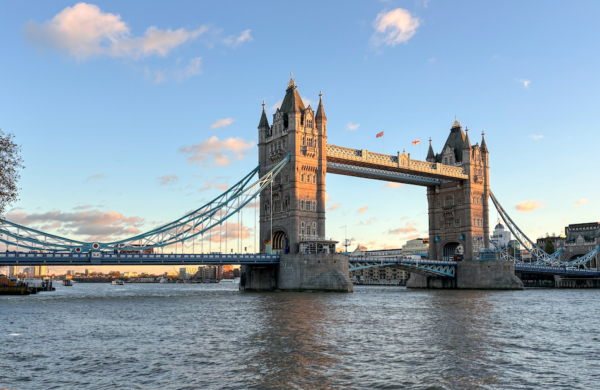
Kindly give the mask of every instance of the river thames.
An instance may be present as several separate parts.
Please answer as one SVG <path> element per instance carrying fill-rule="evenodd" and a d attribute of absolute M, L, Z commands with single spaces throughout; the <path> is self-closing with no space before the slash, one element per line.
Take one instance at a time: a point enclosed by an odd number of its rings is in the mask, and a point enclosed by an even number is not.
<path fill-rule="evenodd" d="M 0 388 L 17 389 L 245 389 L 324 389 L 328 388 L 387 389 L 517 389 L 552 388 L 585 389 L 598 388 L 600 373 L 599 290 L 571 290 L 527 289 L 523 291 L 415 291 L 400 287 L 356 286 L 354 294 L 286 293 L 239 293 L 236 285 L 132 284 L 117 286 L 102 284 L 77 284 L 70 288 L 58 284 L 57 291 L 22 297 L 0 297 L 0 342 Z"/>

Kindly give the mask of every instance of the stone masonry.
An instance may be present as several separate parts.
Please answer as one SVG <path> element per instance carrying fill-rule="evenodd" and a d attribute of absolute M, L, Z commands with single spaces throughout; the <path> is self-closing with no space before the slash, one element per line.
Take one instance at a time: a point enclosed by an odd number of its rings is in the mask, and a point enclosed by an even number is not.
<path fill-rule="evenodd" d="M 297 90 L 295 79 L 290 79 L 281 107 L 273 114 L 273 126 L 269 125 L 263 102 L 263 110 L 259 126 L 259 160 L 261 177 L 268 172 L 287 155 L 291 153 L 291 160 L 283 170 L 275 179 L 272 188 L 262 192 L 260 196 L 260 224 L 261 252 L 265 250 L 265 243 L 269 243 L 272 237 L 272 248 L 274 252 L 294 254 L 298 252 L 298 243 L 303 239 L 314 237 L 325 237 L 325 191 L 327 120 L 323 106 L 321 93 L 316 115 L 310 105 L 306 108 Z"/>

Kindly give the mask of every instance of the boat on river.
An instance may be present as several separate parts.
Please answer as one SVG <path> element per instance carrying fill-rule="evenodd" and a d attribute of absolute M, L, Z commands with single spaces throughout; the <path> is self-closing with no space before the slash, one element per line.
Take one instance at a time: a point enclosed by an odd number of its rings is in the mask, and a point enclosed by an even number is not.
<path fill-rule="evenodd" d="M 115 285 L 124 285 L 124 281 L 120 279 L 119 279 L 112 281 L 112 283 L 110 284 Z"/>

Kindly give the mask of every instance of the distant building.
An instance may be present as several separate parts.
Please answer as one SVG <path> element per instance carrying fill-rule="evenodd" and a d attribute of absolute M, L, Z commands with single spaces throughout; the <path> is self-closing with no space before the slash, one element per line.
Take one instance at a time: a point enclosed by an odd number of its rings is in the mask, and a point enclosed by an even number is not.
<path fill-rule="evenodd" d="M 89 269 L 85 269 L 85 276 L 88 277 L 89 275 Z"/>
<path fill-rule="evenodd" d="M 18 274 L 18 266 L 9 266 L 9 277 L 12 276 L 17 276 Z"/>
<path fill-rule="evenodd" d="M 494 231 L 490 239 L 493 242 L 501 248 L 506 249 L 508 248 L 508 245 L 511 240 L 511 233 L 509 230 L 505 230 L 505 226 L 500 223 L 499 222 L 496 226 Z M 493 246 L 490 248 L 494 249 Z"/>
<path fill-rule="evenodd" d="M 48 269 L 46 265 L 43 265 L 39 266 L 39 275 L 42 276 L 47 276 L 48 274 Z"/>
<path fill-rule="evenodd" d="M 429 255 L 429 238 L 417 238 L 412 240 L 408 240 L 405 245 L 402 246 L 402 256 L 408 256 L 416 254 L 427 254 L 427 258 Z"/>
<path fill-rule="evenodd" d="M 600 222 L 591 222 L 589 223 L 571 224 L 565 227 L 565 250 L 562 252 L 560 257 L 562 261 L 572 261 L 592 251 L 597 246 L 600 244 Z M 590 268 L 600 268 L 600 259 L 598 255 L 587 264 Z"/>
<path fill-rule="evenodd" d="M 389 280 L 404 280 L 408 278 L 408 273 L 402 270 L 392 267 L 373 267 L 375 268 L 370 268 L 353 271 L 350 272 L 350 279 L 367 280 L 378 280 L 382 279 Z M 369 251 L 361 249 L 360 244 L 354 251 L 350 253 L 350 258 L 360 259 L 379 258 L 394 258 L 401 257 L 403 253 L 401 248 L 392 249 L 374 250 Z"/>
<path fill-rule="evenodd" d="M 129 277 L 127 278 L 134 277 L 138 277 L 138 273 L 134 271 L 128 271 L 130 272 L 126 272 L 122 273 L 123 278 L 124 277 Z"/>
<path fill-rule="evenodd" d="M 400 248 L 393 249 L 373 250 L 370 251 L 361 249 L 359 244 L 354 251 L 350 253 L 350 257 L 364 257 L 368 256 L 387 257 L 398 257 L 402 256 L 402 249 Z"/>

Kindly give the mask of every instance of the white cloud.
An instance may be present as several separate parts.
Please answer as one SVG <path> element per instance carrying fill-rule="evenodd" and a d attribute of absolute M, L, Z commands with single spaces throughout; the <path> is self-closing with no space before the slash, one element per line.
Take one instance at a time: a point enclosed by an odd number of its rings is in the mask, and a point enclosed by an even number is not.
<path fill-rule="evenodd" d="M 197 162 L 203 166 L 209 167 L 217 165 L 220 166 L 228 166 L 231 162 L 231 155 L 237 159 L 240 160 L 246 157 L 250 149 L 255 146 L 255 141 L 246 141 L 241 138 L 230 138 L 222 140 L 215 136 L 205 140 L 200 143 L 189 146 L 181 146 L 178 152 L 191 155 L 187 158 L 187 162 L 192 163 Z"/>
<path fill-rule="evenodd" d="M 416 227 L 417 223 L 413 220 L 414 221 L 407 222 L 404 227 L 393 229 L 388 230 L 388 234 L 405 234 L 417 231 Z"/>
<path fill-rule="evenodd" d="M 332 211 L 336 209 L 340 206 L 341 206 L 341 203 L 334 203 L 334 204 L 326 210 L 331 211 Z"/>
<path fill-rule="evenodd" d="M 537 208 L 543 208 L 544 206 L 538 202 L 536 201 L 524 201 L 520 203 L 516 206 L 517 210 L 525 212 L 529 212 L 532 211 Z"/>
<path fill-rule="evenodd" d="M 539 140 L 543 138 L 545 136 L 541 135 L 530 135 L 530 138 L 534 140 Z"/>
<path fill-rule="evenodd" d="M 398 8 L 388 12 L 382 12 L 378 14 L 376 19 L 373 23 L 375 31 L 371 39 L 372 44 L 377 47 L 383 45 L 390 46 L 394 46 L 398 44 L 407 42 L 415 33 L 420 24 L 420 20 L 412 16 L 406 9 Z"/>
<path fill-rule="evenodd" d="M 588 203 L 587 199 L 581 199 L 576 202 L 575 203 L 574 205 L 580 205 Z"/>
<path fill-rule="evenodd" d="M 199 190 L 199 192 L 202 192 L 212 188 L 214 188 L 218 190 L 225 191 L 229 189 L 229 188 L 228 184 L 224 183 L 218 183 L 214 181 L 205 180 L 203 185 Z"/>
<path fill-rule="evenodd" d="M 175 71 L 174 76 L 179 81 L 183 81 L 191 77 L 202 73 L 201 67 L 201 63 L 202 57 L 197 57 L 190 60 L 188 65 L 185 68 Z"/>
<path fill-rule="evenodd" d="M 176 175 L 163 175 L 163 176 L 158 178 L 160 186 L 161 185 L 170 185 L 174 183 L 178 180 L 178 176 Z"/>
<path fill-rule="evenodd" d="M 310 99 L 306 97 L 301 97 L 302 100 L 306 108 L 307 107 L 310 105 L 312 106 L 315 102 L 314 102 Z"/>
<path fill-rule="evenodd" d="M 269 108 L 269 111 L 273 112 L 277 110 L 277 109 L 281 107 L 282 101 L 281 99 L 279 100 Z"/>
<path fill-rule="evenodd" d="M 28 22 L 24 28 L 25 37 L 32 44 L 37 46 L 66 52 L 71 56 L 81 60 L 96 56 L 129 57 L 136 59 L 155 55 L 160 56 L 166 56 L 170 51 L 188 41 L 195 39 L 209 29 L 204 25 L 195 30 L 190 30 L 183 28 L 175 30 L 162 30 L 154 26 L 149 27 L 142 37 L 134 37 L 126 23 L 122 21 L 120 15 L 102 12 L 98 6 L 91 4 L 79 3 L 74 6 L 65 8 L 51 19 L 39 25 L 32 21 Z"/>
<path fill-rule="evenodd" d="M 347 130 L 357 130 L 359 128 L 360 124 L 353 124 L 352 122 L 348 122 L 346 126 Z"/>
<path fill-rule="evenodd" d="M 394 183 L 390 182 L 383 186 L 382 189 L 389 188 L 401 188 L 402 186 L 402 184 L 400 183 Z"/>
<path fill-rule="evenodd" d="M 528 88 L 531 82 L 530 80 L 521 79 L 517 79 L 516 81 L 524 86 L 524 88 Z"/>
<path fill-rule="evenodd" d="M 232 124 L 232 123 L 236 120 L 231 118 L 227 118 L 225 119 L 220 119 L 218 120 L 214 123 L 211 126 L 212 129 L 218 129 L 216 128 L 226 127 Z"/>
<path fill-rule="evenodd" d="M 29 214 L 22 212 L 14 212 L 8 214 L 7 219 L 13 222 L 27 226 L 44 230 L 57 230 L 61 233 L 66 235 L 87 236 L 87 241 L 101 241 L 115 236 L 132 235 L 141 233 L 138 228 L 144 224 L 145 220 L 139 217 L 125 217 L 122 213 L 111 211 L 100 211 L 95 209 L 84 211 L 71 213 L 58 211 L 54 211 L 43 213 L 35 213 Z"/>
<path fill-rule="evenodd" d="M 241 44 L 248 41 L 252 41 L 253 39 L 250 34 L 250 29 L 246 30 L 244 30 L 240 35 L 236 37 L 234 36 L 230 36 L 224 39 L 223 42 L 228 46 L 235 48 L 239 46 Z"/>

